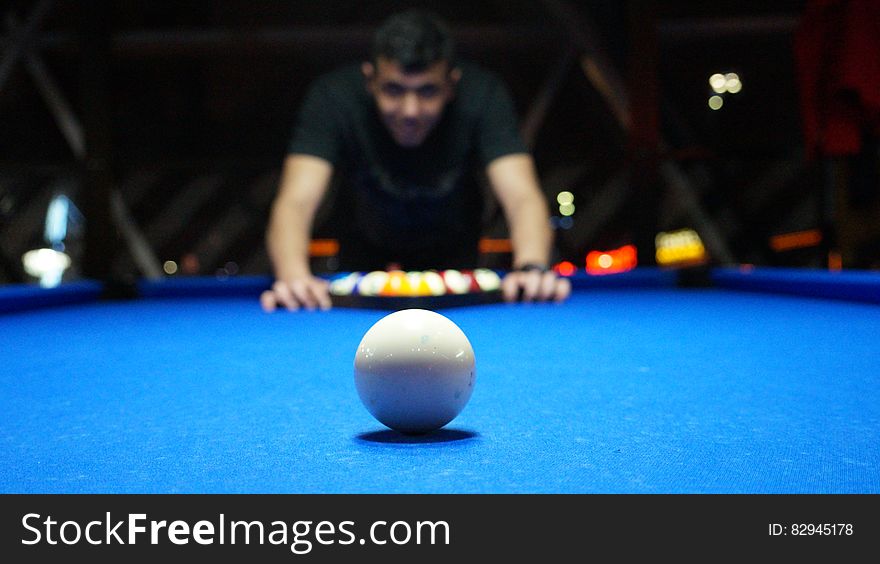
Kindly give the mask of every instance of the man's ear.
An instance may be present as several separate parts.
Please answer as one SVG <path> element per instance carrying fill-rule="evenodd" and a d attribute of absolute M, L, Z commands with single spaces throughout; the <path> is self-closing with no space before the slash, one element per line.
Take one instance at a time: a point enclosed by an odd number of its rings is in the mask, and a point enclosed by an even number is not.
<path fill-rule="evenodd" d="M 369 62 L 363 62 L 361 65 L 361 71 L 363 75 L 365 80 L 364 85 L 365 89 L 371 94 L 373 93 L 373 80 L 375 76 L 375 68 L 373 64 Z"/>
<path fill-rule="evenodd" d="M 367 81 L 371 81 L 375 74 L 375 68 L 373 64 L 365 61 L 361 65 L 361 71 Z"/>
<path fill-rule="evenodd" d="M 460 80 L 462 75 L 461 68 L 455 67 L 450 71 L 449 76 L 453 86 L 456 86 Z"/>
<path fill-rule="evenodd" d="M 448 74 L 450 86 L 450 99 L 454 98 L 457 93 L 457 86 L 462 76 L 462 72 L 460 68 L 454 67 Z"/>

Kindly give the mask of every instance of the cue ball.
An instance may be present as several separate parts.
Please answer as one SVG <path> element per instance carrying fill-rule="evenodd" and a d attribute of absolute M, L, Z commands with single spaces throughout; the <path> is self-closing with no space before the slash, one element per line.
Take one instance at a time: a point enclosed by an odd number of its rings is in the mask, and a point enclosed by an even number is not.
<path fill-rule="evenodd" d="M 409 434 L 423 434 L 441 428 L 457 417 L 471 397 L 475 381 L 475 359 L 472 347 L 465 333 L 451 320 L 437 312 L 421 309 L 405 309 L 388 314 L 368 329 L 357 348 L 354 365 L 354 378 L 357 391 L 364 406 L 379 422 L 392 429 Z"/>

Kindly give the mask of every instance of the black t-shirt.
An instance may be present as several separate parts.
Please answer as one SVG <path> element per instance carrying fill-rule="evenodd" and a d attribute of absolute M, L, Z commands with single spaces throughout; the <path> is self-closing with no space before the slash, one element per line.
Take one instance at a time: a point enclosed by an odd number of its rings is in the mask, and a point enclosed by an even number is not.
<path fill-rule="evenodd" d="M 461 63 L 462 76 L 453 99 L 448 103 L 439 122 L 420 146 L 408 149 L 397 144 L 381 121 L 358 64 L 349 65 L 320 77 L 311 85 L 301 107 L 287 152 L 312 155 L 328 160 L 342 179 L 335 201 L 345 209 L 336 228 L 340 239 L 340 255 L 348 269 L 381 269 L 392 261 L 411 269 L 467 267 L 476 261 L 484 201 L 481 178 L 487 164 L 501 156 L 528 151 L 520 136 L 514 107 L 507 88 L 496 75 L 472 63 Z"/>

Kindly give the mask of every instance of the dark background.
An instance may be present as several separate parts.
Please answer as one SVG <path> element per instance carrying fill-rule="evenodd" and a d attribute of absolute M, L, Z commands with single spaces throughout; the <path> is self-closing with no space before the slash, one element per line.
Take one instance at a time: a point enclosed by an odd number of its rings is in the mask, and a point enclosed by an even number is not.
<path fill-rule="evenodd" d="M 529 136 L 551 210 L 557 215 L 557 191 L 574 192 L 576 211 L 569 226 L 557 218 L 557 258 L 583 266 L 586 252 L 638 243 L 640 263 L 651 263 L 653 235 L 660 230 L 693 228 L 702 236 L 713 264 L 748 264 L 826 268 L 835 240 L 826 194 L 835 185 L 828 160 L 805 158 L 792 39 L 805 1 L 628 2 L 607 0 L 594 2 L 554 1 L 514 2 L 275 1 L 129 2 L 7 2 L 0 10 L 3 66 L 0 72 L 0 283 L 31 281 L 20 266 L 23 252 L 42 246 L 46 205 L 58 193 L 68 194 L 86 218 L 70 227 L 69 246 L 77 263 L 67 276 L 135 278 L 166 261 L 176 261 L 181 274 L 261 274 L 270 272 L 262 239 L 295 111 L 309 81 L 337 64 L 365 58 L 373 28 L 392 11 L 411 6 L 428 6 L 447 19 L 458 38 L 460 53 L 501 73 L 510 87 Z M 85 149 L 78 151 L 64 135 L 44 89 L 50 82 L 82 132 Z M 726 94 L 720 111 L 708 109 L 709 75 L 737 71 L 745 87 L 736 95 Z M 816 228 L 823 234 L 821 243 L 786 251 L 772 249 L 772 236 Z M 315 237 L 334 237 L 333 193 L 317 219 Z M 845 268 L 876 267 L 876 241 L 848 259 Z M 611 108 L 627 96 L 633 127 L 623 128 Z M 505 225 L 497 213 L 486 216 L 487 237 L 506 237 Z M 485 255 L 486 265 L 504 267 L 509 255 Z M 315 257 L 315 270 L 334 270 L 333 258 Z M 583 69 L 592 62 L 608 91 Z M 21 33 L 38 12 L 42 14 L 22 43 Z M 109 204 L 118 195 L 123 214 Z"/>

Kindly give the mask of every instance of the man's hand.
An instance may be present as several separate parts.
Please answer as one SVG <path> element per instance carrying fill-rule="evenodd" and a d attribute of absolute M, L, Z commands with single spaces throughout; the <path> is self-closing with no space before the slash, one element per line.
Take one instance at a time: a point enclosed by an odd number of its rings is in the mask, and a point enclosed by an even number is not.
<path fill-rule="evenodd" d="M 264 311 L 272 312 L 281 306 L 289 311 L 296 311 L 300 309 L 305 309 L 311 311 L 316 309 L 327 310 L 331 308 L 332 304 L 329 293 L 329 281 L 317 277 L 310 276 L 302 278 L 296 278 L 288 281 L 276 280 L 270 289 L 263 292 L 260 297 L 260 302 Z"/>
<path fill-rule="evenodd" d="M 508 302 L 519 301 L 527 302 L 540 301 L 550 301 L 561 302 L 566 300 L 571 292 L 571 283 L 567 278 L 559 277 L 551 270 L 544 272 L 537 270 L 520 271 L 516 270 L 509 273 L 502 280 L 501 287 L 504 300 Z"/>

